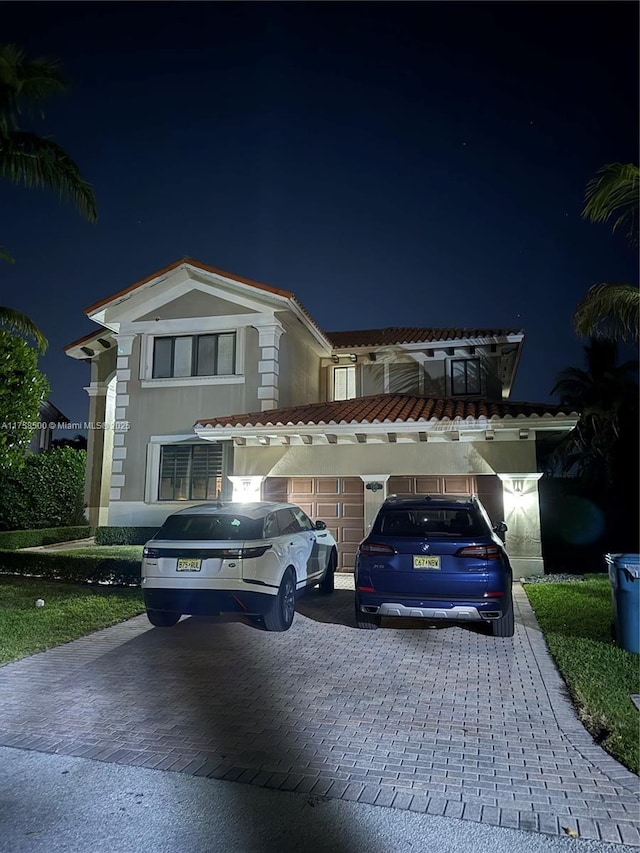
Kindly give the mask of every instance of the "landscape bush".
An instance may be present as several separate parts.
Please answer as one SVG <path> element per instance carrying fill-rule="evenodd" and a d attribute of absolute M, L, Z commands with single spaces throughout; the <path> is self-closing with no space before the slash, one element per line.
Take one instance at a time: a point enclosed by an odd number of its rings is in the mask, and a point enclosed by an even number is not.
<path fill-rule="evenodd" d="M 104 526 L 95 528 L 95 545 L 143 545 L 158 532 L 159 527 L 138 527 L 116 526 Z"/>
<path fill-rule="evenodd" d="M 91 528 L 87 526 L 76 526 L 72 527 L 61 527 L 24 530 L 0 531 L 0 550 L 16 550 L 22 548 L 42 546 L 88 538 L 91 534 Z"/>
<path fill-rule="evenodd" d="M 83 584 L 100 583 L 107 583 L 117 586 L 136 586 L 140 584 L 141 574 L 141 564 L 139 560 L 109 557 L 103 559 L 64 552 L 30 552 L 5 550 L 0 552 L 0 573 L 8 575 L 17 575 Z"/>
<path fill-rule="evenodd" d="M 11 531 L 81 525 L 86 524 L 83 505 L 86 452 L 68 447 L 62 447 L 36 454 L 28 454 L 20 467 L 5 468 L 0 474 L 0 530 Z"/>

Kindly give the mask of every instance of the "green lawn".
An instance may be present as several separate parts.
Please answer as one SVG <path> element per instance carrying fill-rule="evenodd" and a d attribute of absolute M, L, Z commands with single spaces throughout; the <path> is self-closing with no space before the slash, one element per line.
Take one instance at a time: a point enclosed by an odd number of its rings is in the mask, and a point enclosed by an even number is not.
<path fill-rule="evenodd" d="M 142 560 L 143 545 L 111 545 L 109 546 L 89 546 L 81 548 L 66 549 L 55 549 L 55 553 L 94 557 L 101 559 L 119 557 L 132 560 Z"/>
<path fill-rule="evenodd" d="M 135 588 L 123 588 L 99 586 L 83 586 L 44 581 L 40 579 L 2 576 L 0 580 L 0 664 L 5 663 L 50 648 L 123 621 L 144 611 L 140 589 Z M 36 608 L 35 602 L 38 598 L 45 601 L 44 607 Z"/>
<path fill-rule="evenodd" d="M 618 648 L 611 641 L 612 608 L 609 575 L 593 575 L 583 582 L 528 584 L 524 587 L 551 652 L 567 685 L 582 722 L 603 748 L 635 773 L 640 773 L 640 715 L 629 696 L 640 693 L 640 671 L 638 655 Z"/>

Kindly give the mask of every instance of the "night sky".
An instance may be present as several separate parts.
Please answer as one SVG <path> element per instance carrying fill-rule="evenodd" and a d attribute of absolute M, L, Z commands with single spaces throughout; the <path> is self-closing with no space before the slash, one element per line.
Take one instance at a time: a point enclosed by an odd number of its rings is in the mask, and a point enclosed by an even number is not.
<path fill-rule="evenodd" d="M 581 363 L 583 344 L 572 332 L 572 311 L 589 286 L 604 280 L 637 282 L 637 256 L 608 226 L 585 223 L 580 216 L 586 181 L 605 163 L 638 161 L 638 7 L 636 3 L 456 3 L 124 3 L 3 3 L 1 40 L 22 45 L 31 55 L 59 57 L 72 86 L 69 94 L 49 103 L 44 120 L 24 120 L 23 128 L 55 136 L 95 187 L 100 222 L 90 225 L 51 192 L 27 190 L 3 182 L 0 242 L 17 260 L 0 268 L 1 303 L 26 312 L 48 336 L 51 348 L 40 363 L 52 386 L 50 398 L 72 421 L 87 419 L 89 368 L 63 355 L 63 346 L 96 328 L 83 314 L 84 308 L 185 255 L 237 274 L 293 291 L 324 330 L 396 326 L 522 327 L 527 337 L 512 400 L 547 401 L 558 370 Z"/>

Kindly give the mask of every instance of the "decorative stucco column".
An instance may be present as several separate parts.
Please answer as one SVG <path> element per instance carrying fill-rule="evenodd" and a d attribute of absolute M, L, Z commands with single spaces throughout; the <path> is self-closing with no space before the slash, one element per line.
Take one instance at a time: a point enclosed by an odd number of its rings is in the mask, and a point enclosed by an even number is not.
<path fill-rule="evenodd" d="M 387 484 L 390 474 L 386 474 L 372 475 L 368 474 L 359 476 L 364 484 L 364 535 L 367 535 L 372 525 L 377 513 L 387 494 Z"/>
<path fill-rule="evenodd" d="M 92 382 L 85 390 L 89 396 L 89 427 L 87 431 L 87 464 L 85 478 L 85 493 L 84 500 L 86 507 L 85 513 L 91 526 L 103 526 L 108 524 L 109 491 L 111 483 L 113 443 L 113 431 L 93 426 L 112 422 L 114 418 L 116 395 L 116 385 L 115 376 L 106 382 L 101 382 L 94 378 L 98 373 L 98 363 L 92 363 Z"/>
<path fill-rule="evenodd" d="M 506 547 L 514 573 L 515 579 L 532 575 L 544 575 L 544 567 L 542 553 L 538 481 L 543 475 L 539 473 L 521 473 L 517 474 L 497 474 L 502 482 L 505 519 L 508 529 L 505 536 Z"/>
<path fill-rule="evenodd" d="M 133 345 L 136 336 L 132 334 L 119 334 L 115 336 L 117 341 L 116 400 L 114 423 L 112 429 L 113 450 L 112 455 L 113 459 L 109 500 L 113 501 L 120 500 L 122 488 L 125 484 L 125 476 L 123 469 L 127 454 L 125 442 L 127 428 L 127 410 L 129 403 L 128 384 L 131 378 L 129 360 L 132 353 Z"/>
<path fill-rule="evenodd" d="M 277 408 L 279 399 L 279 341 L 285 329 L 278 321 L 267 325 L 256 326 L 259 336 L 260 358 L 258 365 L 258 370 L 260 377 L 260 385 L 257 392 L 258 397 L 261 401 L 261 411 Z"/>
<path fill-rule="evenodd" d="M 228 479 L 231 481 L 233 487 L 232 498 L 233 502 L 252 502 L 261 500 L 261 487 L 265 477 L 252 475 L 248 476 L 234 475 L 229 475 Z"/>

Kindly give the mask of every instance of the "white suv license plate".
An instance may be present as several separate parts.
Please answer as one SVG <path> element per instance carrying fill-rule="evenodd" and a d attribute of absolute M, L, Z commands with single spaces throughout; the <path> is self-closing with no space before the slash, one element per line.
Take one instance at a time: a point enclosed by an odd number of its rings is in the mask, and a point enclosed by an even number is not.
<path fill-rule="evenodd" d="M 413 569 L 432 570 L 440 570 L 440 556 L 423 556 L 413 555 Z"/>
<path fill-rule="evenodd" d="M 182 558 L 177 560 L 177 571 L 200 571 L 201 569 L 202 559 L 190 559 Z"/>

